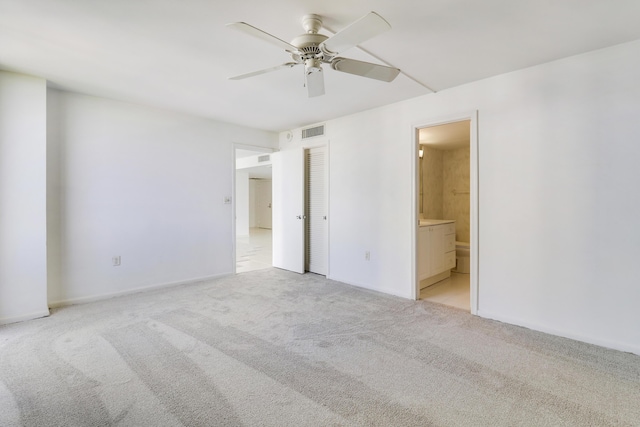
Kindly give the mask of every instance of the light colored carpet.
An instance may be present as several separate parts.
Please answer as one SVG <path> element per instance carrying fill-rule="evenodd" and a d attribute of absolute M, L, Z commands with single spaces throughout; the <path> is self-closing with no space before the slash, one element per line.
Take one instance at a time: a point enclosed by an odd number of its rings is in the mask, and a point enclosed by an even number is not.
<path fill-rule="evenodd" d="M 303 276 L 271 268 L 206 282 L 170 288 L 53 310 L 49 318 L 0 327 L 0 426 L 421 426 L 581 426 L 640 425 L 640 357 L 471 316 L 463 311 L 424 301 L 410 301 L 355 288 L 311 274 Z"/>

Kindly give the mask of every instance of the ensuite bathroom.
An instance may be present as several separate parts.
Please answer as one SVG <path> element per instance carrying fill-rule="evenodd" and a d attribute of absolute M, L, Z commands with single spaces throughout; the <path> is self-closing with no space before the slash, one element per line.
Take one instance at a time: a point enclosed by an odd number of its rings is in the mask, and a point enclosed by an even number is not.
<path fill-rule="evenodd" d="M 417 265 L 421 299 L 456 307 L 468 311 L 470 310 L 470 268 L 471 264 L 470 233 L 470 121 L 466 120 L 436 126 L 426 127 L 418 130 L 419 147 L 418 160 L 419 185 L 418 198 L 419 215 Z"/>

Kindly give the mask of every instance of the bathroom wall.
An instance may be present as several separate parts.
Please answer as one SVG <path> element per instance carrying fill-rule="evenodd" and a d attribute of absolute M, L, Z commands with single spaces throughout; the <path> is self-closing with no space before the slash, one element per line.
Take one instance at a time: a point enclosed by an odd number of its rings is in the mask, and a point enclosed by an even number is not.
<path fill-rule="evenodd" d="M 443 219 L 452 219 L 456 220 L 456 240 L 463 242 L 470 242 L 470 197 L 469 193 L 470 175 L 470 151 L 469 146 L 452 150 L 442 151 L 442 209 Z"/>
<path fill-rule="evenodd" d="M 456 241 L 470 242 L 470 197 L 469 193 L 470 173 L 470 151 L 469 146 L 450 150 L 432 148 L 423 144 L 424 156 L 422 160 L 423 174 L 423 207 L 424 217 L 430 219 L 451 219 L 456 220 Z"/>
<path fill-rule="evenodd" d="M 431 219 L 443 219 L 443 151 L 423 145 L 424 154 L 422 161 L 423 209 L 424 218 Z"/>

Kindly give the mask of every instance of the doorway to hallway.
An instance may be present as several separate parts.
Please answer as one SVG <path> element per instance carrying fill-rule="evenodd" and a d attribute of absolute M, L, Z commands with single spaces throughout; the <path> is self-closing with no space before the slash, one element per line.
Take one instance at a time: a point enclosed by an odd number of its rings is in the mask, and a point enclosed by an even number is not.
<path fill-rule="evenodd" d="M 235 258 L 235 272 L 239 273 L 272 267 L 272 189 L 271 152 L 258 151 L 245 148 L 235 148 L 235 155 Z"/>

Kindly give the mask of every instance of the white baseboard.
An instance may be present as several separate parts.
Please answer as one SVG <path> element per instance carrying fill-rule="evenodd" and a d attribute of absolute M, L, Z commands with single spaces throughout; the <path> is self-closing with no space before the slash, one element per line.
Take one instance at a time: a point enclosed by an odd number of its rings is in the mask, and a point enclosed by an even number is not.
<path fill-rule="evenodd" d="M 602 347 L 640 355 L 640 346 L 636 345 L 607 340 L 578 334 L 574 334 L 536 323 L 528 322 L 515 318 L 481 310 L 478 310 L 477 316 L 490 319 L 527 328 L 533 330 L 561 337 L 596 345 Z"/>
<path fill-rule="evenodd" d="M 231 275 L 233 273 L 229 272 L 228 273 L 216 274 L 216 275 L 201 277 L 169 282 L 147 286 L 144 286 L 116 292 L 89 296 L 49 302 L 49 308 L 55 308 L 71 305 L 89 303 L 126 295 L 164 288 L 169 287 L 188 284 L 210 280 Z"/>
<path fill-rule="evenodd" d="M 31 313 L 13 317 L 4 318 L 0 318 L 0 325 L 20 322 L 49 316 L 49 309 Z"/>
<path fill-rule="evenodd" d="M 414 300 L 412 296 L 404 294 L 400 292 L 396 289 L 390 288 L 376 288 L 363 284 L 351 282 L 338 278 L 326 276 L 328 280 L 333 280 L 339 282 L 352 286 L 386 294 L 406 299 Z"/>

